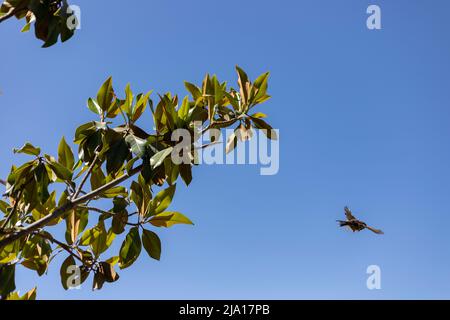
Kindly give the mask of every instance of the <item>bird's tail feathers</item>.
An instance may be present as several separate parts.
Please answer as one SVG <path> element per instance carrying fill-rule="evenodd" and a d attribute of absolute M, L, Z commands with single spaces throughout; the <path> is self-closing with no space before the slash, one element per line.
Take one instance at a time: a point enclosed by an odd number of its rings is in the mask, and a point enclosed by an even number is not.
<path fill-rule="evenodd" d="M 348 222 L 347 221 L 337 220 L 335 221 L 339 222 L 340 227 L 347 226 L 348 224 Z"/>
<path fill-rule="evenodd" d="M 384 232 L 382 230 L 373 228 L 368 226 L 366 228 L 373 232 L 377 234 L 384 234 Z"/>

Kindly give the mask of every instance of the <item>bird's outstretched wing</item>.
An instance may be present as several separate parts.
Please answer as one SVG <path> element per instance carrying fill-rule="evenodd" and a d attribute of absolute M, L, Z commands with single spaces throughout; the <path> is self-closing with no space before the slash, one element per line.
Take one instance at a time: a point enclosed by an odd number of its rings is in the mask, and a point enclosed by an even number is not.
<path fill-rule="evenodd" d="M 352 214 L 352 213 L 348 207 L 347 206 L 343 209 L 345 210 L 345 214 L 348 220 L 356 220 L 356 219 Z"/>
<path fill-rule="evenodd" d="M 373 228 L 369 226 L 366 226 L 367 229 L 377 234 L 383 234 L 385 233 L 381 230 Z"/>

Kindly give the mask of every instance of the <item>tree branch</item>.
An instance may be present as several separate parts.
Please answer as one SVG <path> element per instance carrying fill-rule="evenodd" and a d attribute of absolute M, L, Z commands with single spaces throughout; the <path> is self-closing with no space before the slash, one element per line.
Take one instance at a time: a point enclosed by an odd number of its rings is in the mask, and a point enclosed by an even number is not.
<path fill-rule="evenodd" d="M 45 226 L 52 221 L 60 217 L 69 210 L 73 209 L 89 200 L 94 198 L 100 195 L 104 192 L 112 188 L 125 181 L 129 178 L 133 176 L 141 171 L 144 165 L 141 164 L 127 173 L 116 179 L 85 195 L 73 200 L 70 200 L 66 203 L 60 207 L 56 208 L 52 213 L 33 223 L 15 233 L 11 233 L 4 238 L 0 240 L 0 248 L 12 243 L 14 241 L 32 233 L 33 232 Z"/>
<path fill-rule="evenodd" d="M 0 180 L 0 184 L 4 185 L 5 187 L 6 185 L 6 181 L 2 180 L 1 178 Z"/>

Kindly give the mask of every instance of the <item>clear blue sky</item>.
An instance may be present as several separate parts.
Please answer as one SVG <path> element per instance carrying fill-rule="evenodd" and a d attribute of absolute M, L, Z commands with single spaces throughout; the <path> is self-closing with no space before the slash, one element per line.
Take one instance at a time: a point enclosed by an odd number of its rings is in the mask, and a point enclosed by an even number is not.
<path fill-rule="evenodd" d="M 172 207 L 185 213 L 197 224 L 193 227 L 177 226 L 159 232 L 163 242 L 162 262 L 151 261 L 144 252 L 134 266 L 119 273 L 122 279 L 98 292 L 91 292 L 89 283 L 81 290 L 65 292 L 59 284 L 59 262 L 52 265 L 47 276 L 38 279 L 34 273 L 20 269 L 17 285 L 24 292 L 37 282 L 39 298 L 229 299 L 234 298 L 278 299 L 331 298 L 335 299 L 450 298 L 450 47 L 449 26 L 450 4 L 447 0 L 424 1 L 304 0 L 281 1 L 251 0 L 212 1 L 208 0 L 178 1 L 96 1 L 78 0 L 70 2 L 82 8 L 82 29 L 67 43 L 43 50 L 32 34 L 19 34 L 22 22 L 10 21 L 1 24 L 0 102 L 1 112 L 0 175 L 4 177 L 12 164 L 25 160 L 12 154 L 12 149 L 29 140 L 53 154 L 62 135 L 72 139 L 75 126 L 93 119 L 85 104 L 108 75 L 113 75 L 116 89 L 121 91 L 128 81 L 138 90 L 172 91 L 184 95 L 183 80 L 200 82 L 206 72 L 215 73 L 223 80 L 235 82 L 234 65 L 239 64 L 253 77 L 271 70 L 270 93 L 274 98 L 259 109 L 269 114 L 271 123 L 281 131 L 281 170 L 277 176 L 260 176 L 257 166 L 204 166 L 195 169 L 192 187 L 178 190 Z M 342 218 L 344 205 L 349 205 L 360 218 L 386 231 L 384 237 L 364 232 L 356 234 L 338 228 L 334 220 Z M 366 9 L 369 4 L 379 4 L 382 10 L 382 31 L 369 31 L 366 27 Z M 366 267 L 372 264 L 380 265 L 382 272 L 382 290 L 366 289 Z"/>

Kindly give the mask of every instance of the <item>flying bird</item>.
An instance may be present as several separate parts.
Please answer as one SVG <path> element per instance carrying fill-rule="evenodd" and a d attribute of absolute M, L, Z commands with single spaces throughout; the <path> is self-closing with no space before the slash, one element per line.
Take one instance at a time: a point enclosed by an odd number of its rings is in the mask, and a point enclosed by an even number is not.
<path fill-rule="evenodd" d="M 339 222 L 340 226 L 341 227 L 348 226 L 353 232 L 358 231 L 358 232 L 364 229 L 367 229 L 377 234 L 384 234 L 383 230 L 376 229 L 369 226 L 364 222 L 361 221 L 355 218 L 349 208 L 347 206 L 344 208 L 347 221 L 337 220 Z"/>

